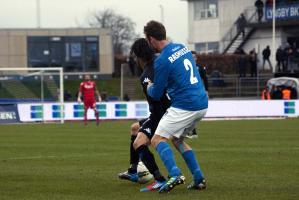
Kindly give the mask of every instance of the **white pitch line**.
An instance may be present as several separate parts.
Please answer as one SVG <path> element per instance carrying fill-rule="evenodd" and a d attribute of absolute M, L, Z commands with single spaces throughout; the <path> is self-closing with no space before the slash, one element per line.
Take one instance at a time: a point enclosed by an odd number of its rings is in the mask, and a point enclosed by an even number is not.
<path fill-rule="evenodd" d="M 106 153 L 98 153 L 96 154 L 86 154 L 68 155 L 63 156 L 53 155 L 44 156 L 42 155 L 36 156 L 22 157 L 18 157 L 4 158 L 0 159 L 0 161 L 20 160 L 27 160 L 44 159 L 52 159 L 69 158 L 87 157 L 95 156 L 93 157 L 104 156 L 110 156 L 110 154 Z M 116 154 L 118 155 L 127 155 L 127 153 L 121 152 L 119 153 Z"/>

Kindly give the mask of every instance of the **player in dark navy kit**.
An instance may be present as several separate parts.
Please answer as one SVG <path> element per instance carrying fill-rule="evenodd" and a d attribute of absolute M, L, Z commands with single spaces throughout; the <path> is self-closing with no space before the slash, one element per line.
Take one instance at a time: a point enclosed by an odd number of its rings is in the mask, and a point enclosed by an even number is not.
<path fill-rule="evenodd" d="M 168 181 L 159 189 L 159 192 L 169 192 L 176 186 L 185 182 L 185 178 L 182 174 L 181 170 L 176 164 L 173 152 L 167 141 L 171 139 L 175 146 L 182 156 L 189 169 L 193 176 L 193 182 L 186 188 L 190 189 L 201 190 L 206 188 L 206 182 L 194 152 L 190 146 L 183 140 L 189 132 L 194 129 L 197 124 L 206 114 L 208 106 L 208 98 L 191 52 L 186 46 L 168 41 L 166 37 L 166 30 L 163 24 L 156 21 L 149 21 L 144 28 L 144 33 L 150 46 L 161 54 L 155 59 L 154 66 L 154 74 L 155 72 L 154 82 L 148 84 L 147 91 L 148 95 L 154 99 L 160 99 L 163 94 L 166 90 L 171 99 L 171 104 L 166 113 L 160 121 L 155 133 L 150 142 L 159 154 L 161 159 L 166 167 L 170 177 Z"/>
<path fill-rule="evenodd" d="M 152 137 L 154 134 L 160 120 L 170 105 L 170 101 L 165 92 L 159 100 L 155 100 L 147 95 L 147 86 L 149 82 L 153 82 L 154 78 L 154 71 L 153 64 L 155 57 L 154 51 L 150 48 L 147 42 L 144 38 L 140 38 L 134 42 L 131 48 L 131 53 L 135 58 L 139 67 L 141 67 L 143 71 L 142 75 L 140 77 L 141 84 L 145 95 L 149 105 L 150 115 L 148 118 L 143 120 L 138 123 L 134 123 L 131 128 L 131 134 L 130 157 L 130 168 L 125 172 L 119 174 L 119 178 L 137 182 L 138 178 L 137 173 L 137 166 L 140 159 L 148 169 L 155 179 L 153 183 L 146 187 L 141 189 L 141 192 L 149 191 L 158 189 L 164 184 L 166 180 L 161 174 L 155 161 L 153 154 L 149 150 L 148 146 Z"/>

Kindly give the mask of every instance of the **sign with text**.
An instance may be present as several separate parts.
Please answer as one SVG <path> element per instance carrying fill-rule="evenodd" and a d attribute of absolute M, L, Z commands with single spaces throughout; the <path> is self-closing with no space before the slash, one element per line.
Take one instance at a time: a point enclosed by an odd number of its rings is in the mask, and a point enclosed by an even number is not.
<path fill-rule="evenodd" d="M 0 124 L 12 123 L 16 123 L 19 122 L 19 118 L 17 106 L 16 104 L 1 104 L 0 107 Z"/>
<path fill-rule="evenodd" d="M 283 5 L 278 5 L 275 10 L 275 19 L 280 20 L 295 19 L 299 19 L 299 4 L 287 4 Z M 273 8 L 271 7 L 266 7 L 266 11 L 265 16 L 266 20 L 272 20 L 273 14 Z"/>

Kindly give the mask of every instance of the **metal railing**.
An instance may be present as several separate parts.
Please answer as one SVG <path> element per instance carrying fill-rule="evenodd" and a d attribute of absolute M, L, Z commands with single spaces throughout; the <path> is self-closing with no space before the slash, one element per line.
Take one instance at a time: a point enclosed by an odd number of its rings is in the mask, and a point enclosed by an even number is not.
<path fill-rule="evenodd" d="M 261 92 L 264 88 L 268 80 L 273 77 L 273 76 L 269 74 L 268 76 L 256 77 L 237 77 L 237 76 L 218 78 L 211 78 L 211 76 L 208 80 L 209 86 L 209 94 L 210 98 L 245 98 L 260 99 L 261 93 Z"/>
<path fill-rule="evenodd" d="M 221 40 L 222 44 L 222 47 L 224 53 L 228 48 L 229 48 L 232 43 L 237 37 L 240 33 L 238 29 L 238 24 L 237 26 L 238 17 L 234 22 L 230 29 L 228 30 Z M 249 23 L 253 23 L 256 19 L 257 21 L 257 13 L 255 8 L 253 7 L 249 7 L 243 11 L 244 16 L 245 16 L 246 21 L 247 25 Z"/>

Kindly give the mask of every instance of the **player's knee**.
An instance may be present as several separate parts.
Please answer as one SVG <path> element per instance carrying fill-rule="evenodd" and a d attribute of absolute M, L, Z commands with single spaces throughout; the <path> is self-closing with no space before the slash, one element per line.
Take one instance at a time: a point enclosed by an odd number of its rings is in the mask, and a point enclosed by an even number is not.
<path fill-rule="evenodd" d="M 158 135 L 154 135 L 152 139 L 151 138 L 151 143 L 154 148 L 156 148 L 159 143 L 165 141 L 167 141 L 167 139 L 162 137 Z"/>
<path fill-rule="evenodd" d="M 133 144 L 133 147 L 136 151 L 140 146 L 145 145 L 145 143 L 142 139 L 138 138 L 136 138 Z"/>
<path fill-rule="evenodd" d="M 139 128 L 140 128 L 139 123 L 133 123 L 131 126 L 131 135 L 137 136 L 136 135 L 138 134 Z"/>
<path fill-rule="evenodd" d="M 145 145 L 149 145 L 150 142 L 148 138 L 144 133 L 140 132 L 139 132 L 137 137 L 134 141 L 133 146 L 136 151 L 140 146 Z"/>
<path fill-rule="evenodd" d="M 136 139 L 135 140 L 133 144 L 133 148 L 136 150 L 139 149 L 137 148 L 141 146 L 141 145 L 140 141 Z"/>

